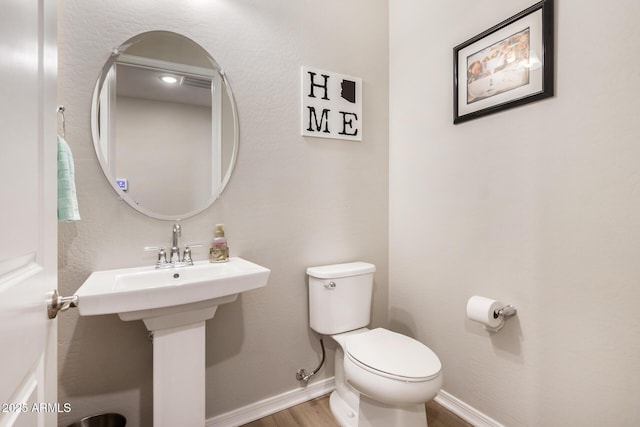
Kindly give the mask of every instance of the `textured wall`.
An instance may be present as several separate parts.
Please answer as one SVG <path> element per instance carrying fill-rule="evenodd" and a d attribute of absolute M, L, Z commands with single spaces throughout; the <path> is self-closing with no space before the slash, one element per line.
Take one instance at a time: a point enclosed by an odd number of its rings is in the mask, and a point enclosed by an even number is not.
<path fill-rule="evenodd" d="M 635 0 L 620 0 L 613 8 L 596 1 L 560 0 L 556 2 L 557 63 L 556 97 L 455 126 L 452 122 L 452 48 L 532 4 L 529 0 L 432 2 L 395 0 L 390 4 L 390 325 L 412 334 L 429 345 L 443 360 L 445 390 L 507 426 L 634 426 L 640 424 L 640 343 L 640 323 L 638 315 L 640 264 L 638 260 L 640 233 L 638 98 L 640 87 L 637 55 L 639 3 Z M 517 306 L 519 313 L 497 335 L 491 335 L 465 318 L 465 303 L 474 293 L 502 299 Z"/>
<path fill-rule="evenodd" d="M 60 225 L 60 293 L 71 295 L 94 270 L 153 264 L 155 254 L 143 252 L 142 246 L 169 243 L 171 223 L 146 218 L 118 200 L 99 168 L 93 150 L 90 128 L 90 106 L 95 80 L 111 49 L 139 32 L 161 29 L 182 33 L 205 47 L 226 71 L 237 99 L 240 121 L 240 150 L 235 172 L 223 197 L 204 213 L 182 222 L 184 241 L 210 243 L 216 222 L 224 222 L 232 253 L 273 269 L 268 287 L 242 295 L 236 303 L 222 306 L 207 327 L 207 413 L 210 417 L 298 387 L 294 372 L 300 367 L 318 363 L 319 344 L 308 328 L 306 266 L 354 260 L 367 260 L 378 265 L 374 301 L 374 325 L 385 325 L 387 310 L 388 139 L 388 18 L 386 0 L 322 1 L 275 0 L 191 1 L 63 0 L 60 6 L 59 71 L 59 101 L 67 107 L 67 138 L 75 154 L 77 183 L 82 222 Z M 152 347 L 142 322 L 123 323 L 116 315 L 80 318 L 74 310 L 60 318 L 59 401 L 72 403 L 74 413 L 59 420 L 62 425 L 86 414 L 113 410 L 124 413 L 134 425 L 151 426 L 152 384 Z M 299 137 L 300 71 L 302 64 L 364 78 L 363 139 L 361 143 Z M 194 251 L 195 259 L 206 259 L 206 248 Z M 332 376 L 331 362 L 320 376 Z"/>

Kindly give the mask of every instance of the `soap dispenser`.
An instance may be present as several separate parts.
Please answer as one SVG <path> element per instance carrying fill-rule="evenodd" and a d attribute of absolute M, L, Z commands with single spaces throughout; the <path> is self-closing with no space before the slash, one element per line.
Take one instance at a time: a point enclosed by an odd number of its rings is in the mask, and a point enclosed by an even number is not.
<path fill-rule="evenodd" d="M 223 224 L 218 224 L 217 223 L 212 246 L 210 249 L 210 254 L 209 258 L 210 262 L 227 262 L 229 259 L 229 250 L 227 242 L 224 231 Z"/>

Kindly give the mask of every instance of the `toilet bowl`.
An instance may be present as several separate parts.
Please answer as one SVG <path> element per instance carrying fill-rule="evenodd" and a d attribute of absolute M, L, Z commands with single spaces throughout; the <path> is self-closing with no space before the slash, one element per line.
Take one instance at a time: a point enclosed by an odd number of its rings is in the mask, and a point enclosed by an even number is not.
<path fill-rule="evenodd" d="M 306 269 L 309 277 L 310 323 L 312 329 L 323 335 L 328 335 L 339 344 L 335 354 L 335 389 L 330 398 L 330 409 L 342 427 L 427 427 L 425 403 L 434 398 L 442 386 L 441 363 L 435 353 L 425 345 L 410 337 L 381 328 L 371 330 L 366 328 L 370 320 L 370 308 L 375 266 L 367 263 L 355 262 Z"/>
<path fill-rule="evenodd" d="M 403 335 L 380 328 L 360 334 L 354 335 L 344 341 L 344 362 L 345 376 L 348 382 L 359 391 L 369 397 L 384 403 L 404 405 L 411 404 L 421 404 L 434 398 L 442 386 L 441 363 L 433 351 L 418 341 Z"/>
<path fill-rule="evenodd" d="M 427 427 L 425 403 L 433 399 L 442 386 L 441 364 L 435 353 L 418 341 L 403 335 L 381 328 L 371 330 L 363 328 L 357 330 L 331 336 L 339 345 L 335 355 L 335 377 L 336 389 L 330 397 L 330 407 L 334 416 L 343 427 L 387 427 L 392 426 L 415 427 Z"/>

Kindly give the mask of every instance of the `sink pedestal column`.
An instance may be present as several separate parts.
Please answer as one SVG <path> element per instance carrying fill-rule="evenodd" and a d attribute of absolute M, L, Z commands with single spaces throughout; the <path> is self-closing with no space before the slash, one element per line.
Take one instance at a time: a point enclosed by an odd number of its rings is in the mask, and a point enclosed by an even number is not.
<path fill-rule="evenodd" d="M 206 337 L 205 332 L 206 320 L 213 318 L 218 306 L 195 308 L 190 311 L 143 319 L 147 329 L 153 333 L 153 427 L 174 427 L 178 426 L 205 427 L 205 377 L 206 373 L 205 360 Z"/>
<path fill-rule="evenodd" d="M 205 321 L 197 323 L 175 328 L 158 330 L 153 332 L 153 407 L 154 427 L 187 426 L 205 426 Z"/>

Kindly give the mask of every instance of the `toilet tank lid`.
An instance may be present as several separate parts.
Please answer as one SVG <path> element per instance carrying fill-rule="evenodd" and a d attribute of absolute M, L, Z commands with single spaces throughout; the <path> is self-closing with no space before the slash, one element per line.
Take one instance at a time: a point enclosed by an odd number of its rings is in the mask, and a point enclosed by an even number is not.
<path fill-rule="evenodd" d="M 353 276 L 374 273 L 376 269 L 374 264 L 363 262 L 352 262 L 348 263 L 336 264 L 322 266 L 310 267 L 306 270 L 307 275 L 315 278 L 324 279 L 329 279 Z"/>

